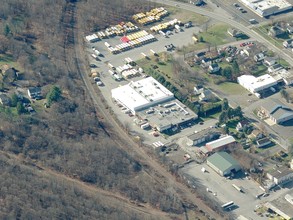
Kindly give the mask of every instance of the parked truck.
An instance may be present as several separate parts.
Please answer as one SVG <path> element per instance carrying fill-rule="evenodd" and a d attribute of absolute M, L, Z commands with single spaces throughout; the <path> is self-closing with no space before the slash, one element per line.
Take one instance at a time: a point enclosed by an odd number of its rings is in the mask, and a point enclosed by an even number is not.
<path fill-rule="evenodd" d="M 242 188 L 237 186 L 238 185 L 232 184 L 233 187 L 240 192 L 244 193 L 243 189 Z"/>

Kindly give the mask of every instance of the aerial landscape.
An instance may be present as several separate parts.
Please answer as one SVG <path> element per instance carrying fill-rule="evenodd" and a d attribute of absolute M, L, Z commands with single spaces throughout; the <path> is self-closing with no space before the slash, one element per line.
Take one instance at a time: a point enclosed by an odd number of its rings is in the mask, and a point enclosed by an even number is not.
<path fill-rule="evenodd" d="M 159 220 L 163 219 L 180 220 L 232 220 L 293 219 L 293 0 L 51 0 L 2 0 L 0 6 L 0 213 L 0 219 L 103 219 Z"/>

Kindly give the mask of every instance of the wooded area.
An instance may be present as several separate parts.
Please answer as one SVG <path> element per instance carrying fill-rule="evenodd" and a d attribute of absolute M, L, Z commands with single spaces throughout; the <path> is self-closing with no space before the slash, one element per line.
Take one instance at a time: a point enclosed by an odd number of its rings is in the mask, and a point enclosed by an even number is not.
<path fill-rule="evenodd" d="M 62 92 L 62 98 L 58 98 L 58 102 L 52 102 L 50 109 L 42 108 L 33 115 L 24 115 L 14 116 L 6 112 L 0 112 L 1 125 L 0 130 L 0 151 L 8 152 L 43 165 L 63 174 L 112 192 L 118 192 L 134 201 L 149 204 L 156 209 L 160 209 L 169 213 L 180 214 L 184 212 L 182 202 L 171 185 L 165 182 L 150 169 L 139 161 L 134 153 L 129 154 L 117 146 L 113 140 L 105 133 L 94 107 L 77 72 L 67 70 L 64 44 L 66 36 L 63 14 L 67 5 L 66 1 L 52 0 L 2 0 L 0 7 L 0 53 L 4 56 L 11 56 L 14 62 L 20 64 L 23 80 L 29 81 L 29 86 L 36 86 L 57 85 Z M 61 180 L 48 178 L 38 175 L 38 171 L 20 164 L 7 162 L 7 158 L 0 155 L 1 171 L 0 186 L 1 190 L 0 203 L 0 218 L 27 219 L 43 218 L 78 219 L 152 219 L 157 217 L 142 217 L 132 210 L 125 210 L 117 206 L 110 205 L 102 198 L 87 194 Z M 124 0 L 120 8 L 121 1 L 100 1 L 88 0 L 78 2 L 86 31 L 99 28 L 107 21 L 114 23 L 120 21 L 146 6 L 140 1 Z"/>

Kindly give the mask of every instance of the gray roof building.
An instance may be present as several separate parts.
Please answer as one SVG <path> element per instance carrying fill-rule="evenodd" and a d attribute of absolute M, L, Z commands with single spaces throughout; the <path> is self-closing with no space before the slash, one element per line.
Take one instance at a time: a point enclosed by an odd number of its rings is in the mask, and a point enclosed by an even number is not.
<path fill-rule="evenodd" d="M 289 182 L 293 180 L 293 170 L 286 166 L 281 166 L 283 167 L 278 167 L 278 168 L 272 171 L 267 173 L 267 177 L 275 183 L 273 184 L 283 184 Z"/>
<path fill-rule="evenodd" d="M 197 132 L 187 136 L 187 142 L 186 142 L 188 146 L 194 146 L 200 144 L 204 142 L 210 141 L 220 136 L 221 133 L 216 129 L 214 128 L 208 128 L 198 132 Z"/>
<path fill-rule="evenodd" d="M 264 114 L 268 117 L 274 122 L 278 124 L 281 124 L 292 119 L 293 119 L 293 111 L 287 106 L 283 104 L 278 101 L 274 100 L 275 101 L 271 100 L 268 102 L 266 102 L 262 104 L 261 108 Z"/>
<path fill-rule="evenodd" d="M 225 152 L 217 152 L 207 158 L 207 164 L 218 173 L 223 176 L 227 176 L 231 174 L 232 173 L 239 172 L 237 171 L 241 170 L 241 166 L 239 164 L 232 156 Z"/>

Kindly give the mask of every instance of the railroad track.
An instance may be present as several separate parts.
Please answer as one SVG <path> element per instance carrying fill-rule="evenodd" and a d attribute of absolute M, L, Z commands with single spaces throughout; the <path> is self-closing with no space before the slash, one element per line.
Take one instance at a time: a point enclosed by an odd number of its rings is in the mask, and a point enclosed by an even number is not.
<path fill-rule="evenodd" d="M 146 164 L 153 169 L 157 173 L 152 178 L 158 178 L 158 176 L 164 180 L 161 184 L 164 187 L 168 187 L 164 184 L 167 183 L 172 186 L 173 186 L 179 198 L 181 198 L 184 207 L 187 201 L 197 205 L 202 210 L 213 218 L 218 219 L 223 219 L 223 217 L 210 208 L 206 203 L 195 196 L 187 186 L 176 180 L 176 177 L 169 173 L 160 163 L 134 142 L 134 140 L 129 137 L 117 121 L 111 115 L 103 98 L 101 93 L 98 94 L 93 87 L 87 75 L 88 70 L 84 61 L 85 54 L 83 52 L 83 39 L 77 25 L 76 8 L 76 2 L 68 2 L 68 6 L 65 7 L 64 15 L 61 21 L 64 26 L 64 30 L 66 34 L 64 41 L 65 62 L 69 71 L 77 72 L 82 80 L 89 95 L 98 113 L 103 120 L 99 120 L 100 126 L 111 139 L 115 142 L 117 146 L 126 151 L 131 155 L 136 154 L 144 164 Z M 111 126 L 104 126 L 104 123 L 108 125 L 109 124 Z"/>

